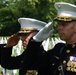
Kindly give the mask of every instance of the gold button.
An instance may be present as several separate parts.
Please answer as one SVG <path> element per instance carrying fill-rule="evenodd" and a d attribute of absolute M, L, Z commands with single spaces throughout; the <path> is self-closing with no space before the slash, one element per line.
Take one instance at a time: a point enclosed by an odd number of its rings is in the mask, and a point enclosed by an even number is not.
<path fill-rule="evenodd" d="M 54 64 L 53 62 L 52 66 L 56 65 Z"/>
<path fill-rule="evenodd" d="M 70 50 L 66 50 L 66 53 L 70 53 Z"/>
<path fill-rule="evenodd" d="M 22 64 L 24 61 L 21 61 Z"/>
<path fill-rule="evenodd" d="M 76 45 L 74 43 L 72 46 L 73 49 Z"/>
<path fill-rule="evenodd" d="M 63 64 L 66 64 L 66 62 L 67 61 L 63 60 Z"/>

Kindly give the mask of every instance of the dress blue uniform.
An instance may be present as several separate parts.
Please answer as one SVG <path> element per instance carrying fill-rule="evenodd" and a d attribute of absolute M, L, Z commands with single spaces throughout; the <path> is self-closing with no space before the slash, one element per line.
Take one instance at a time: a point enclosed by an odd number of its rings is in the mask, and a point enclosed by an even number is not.
<path fill-rule="evenodd" d="M 6 44 L 0 44 L 0 66 L 1 64 L 1 47 L 5 45 Z"/>
<path fill-rule="evenodd" d="M 50 75 L 51 72 L 50 65 L 51 67 L 50 63 L 51 65 L 50 60 L 51 59 L 51 61 L 53 61 L 52 55 L 51 58 L 50 58 L 50 56 L 53 52 L 54 51 L 50 52 L 51 51 L 48 52 L 44 51 L 42 45 L 41 47 L 41 42 L 36 42 L 30 41 L 28 46 L 27 47 L 27 48 L 20 56 L 14 57 L 11 56 L 12 52 L 12 48 L 10 48 L 2 47 L 1 56 L 1 61 L 2 59 L 1 63 L 2 67 L 12 70 L 10 69 L 19 69 L 20 70 L 19 75 L 27 75 L 27 71 L 28 72 L 31 70 L 36 71 L 34 72 L 39 74 L 37 75 L 43 75 L 47 74 Z M 34 46 L 36 47 L 33 47 Z"/>
<path fill-rule="evenodd" d="M 62 75 L 75 75 L 76 73 L 76 69 L 75 71 L 76 65 L 76 44 L 72 44 L 68 45 L 62 43 L 58 43 L 52 50 L 47 51 L 47 52 L 43 50 L 42 46 L 40 45 L 41 43 L 30 41 L 30 42 L 27 48 L 22 54 L 22 55 L 16 57 L 12 57 L 11 55 L 12 51 L 12 48 L 8 48 L 2 47 L 2 52 L 1 57 L 2 61 L 1 64 L 3 67 L 11 70 L 12 69 L 19 69 L 20 71 L 19 70 L 19 75 L 60 75 L 58 74 L 62 73 Z M 35 44 L 36 48 L 33 47 Z M 5 62 L 6 60 L 6 64 Z"/>

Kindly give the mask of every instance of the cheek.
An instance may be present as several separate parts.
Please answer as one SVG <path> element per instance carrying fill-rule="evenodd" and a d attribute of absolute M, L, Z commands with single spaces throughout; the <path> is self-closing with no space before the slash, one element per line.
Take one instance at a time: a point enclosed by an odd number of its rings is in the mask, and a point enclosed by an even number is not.
<path fill-rule="evenodd" d="M 76 30 L 75 26 L 74 25 L 70 25 L 70 26 L 65 28 L 65 31 L 70 34 L 75 32 Z"/>
<path fill-rule="evenodd" d="M 66 37 L 67 36 L 69 38 L 70 38 L 75 34 L 75 30 L 74 27 L 71 27 L 65 30 Z"/>
<path fill-rule="evenodd" d="M 76 24 L 74 28 L 75 32 L 76 34 Z"/>
<path fill-rule="evenodd" d="M 63 31 L 62 38 L 63 38 L 67 39 L 72 37 L 73 36 L 75 32 L 73 27 L 69 28 L 67 28 L 63 29 Z"/>

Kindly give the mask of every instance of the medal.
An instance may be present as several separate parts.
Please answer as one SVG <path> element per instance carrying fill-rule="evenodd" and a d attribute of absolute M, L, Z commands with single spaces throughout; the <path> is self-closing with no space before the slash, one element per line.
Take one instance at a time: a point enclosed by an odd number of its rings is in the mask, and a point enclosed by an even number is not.
<path fill-rule="evenodd" d="M 69 71 L 70 71 L 71 67 L 67 67 L 66 70 Z"/>
<path fill-rule="evenodd" d="M 76 69 L 76 62 L 74 62 L 74 66 Z"/>
<path fill-rule="evenodd" d="M 67 64 L 67 66 L 71 66 L 71 63 L 70 60 Z"/>
<path fill-rule="evenodd" d="M 72 61 L 70 65 L 72 67 L 74 67 L 74 63 Z"/>
<path fill-rule="evenodd" d="M 76 68 L 74 68 L 74 72 L 76 72 Z"/>
<path fill-rule="evenodd" d="M 72 73 L 74 70 L 74 68 L 71 68 Z"/>

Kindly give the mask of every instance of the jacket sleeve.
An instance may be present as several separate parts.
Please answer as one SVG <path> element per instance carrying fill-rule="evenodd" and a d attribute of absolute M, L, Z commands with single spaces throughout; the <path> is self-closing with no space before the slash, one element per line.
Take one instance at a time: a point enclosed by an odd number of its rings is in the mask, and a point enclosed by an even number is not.
<path fill-rule="evenodd" d="M 25 51 L 20 55 L 15 57 L 10 55 L 12 54 L 12 47 L 4 47 L 4 45 L 1 49 L 1 66 L 7 69 L 17 69 L 21 68 L 21 67 L 25 60 L 25 65 L 26 65 L 29 64 L 30 66 L 30 60 L 33 64 L 33 61 L 35 61 L 36 57 L 45 50 L 41 49 L 43 47 L 40 47 L 41 43 L 42 42 L 35 42 L 30 40 L 30 41 Z M 25 66 L 25 67 L 26 67 L 27 66 Z"/>
<path fill-rule="evenodd" d="M 39 57 L 44 51 L 44 50 L 41 44 L 43 43 L 41 42 L 36 42 L 30 41 L 28 45 L 26 50 L 25 51 L 25 59 L 24 60 L 25 64 L 24 62 L 25 68 L 27 68 L 33 65 Z"/>
<path fill-rule="evenodd" d="M 6 44 L 0 44 L 0 66 L 1 64 L 1 47 L 5 45 Z"/>
<path fill-rule="evenodd" d="M 11 56 L 12 52 L 12 47 L 3 47 L 5 46 L 1 47 L 1 65 L 3 68 L 10 69 L 19 69 L 20 67 L 21 62 L 22 64 L 23 59 L 22 58 L 24 54 L 23 52 L 21 55 L 14 57 L 15 56 Z"/>

